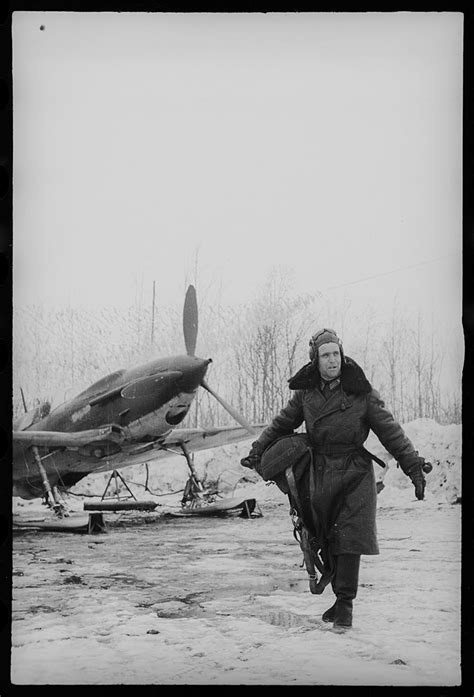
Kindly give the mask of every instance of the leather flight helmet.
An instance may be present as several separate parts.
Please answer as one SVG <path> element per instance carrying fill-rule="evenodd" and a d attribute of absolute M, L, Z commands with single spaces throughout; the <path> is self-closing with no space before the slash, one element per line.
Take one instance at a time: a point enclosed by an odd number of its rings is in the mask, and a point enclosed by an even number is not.
<path fill-rule="evenodd" d="M 317 365 L 318 354 L 318 350 L 320 346 L 326 343 L 336 343 L 339 347 L 341 358 L 341 363 L 345 363 L 345 358 L 342 343 L 334 330 L 329 328 L 324 328 L 313 334 L 309 342 L 309 357 L 311 361 Z"/>

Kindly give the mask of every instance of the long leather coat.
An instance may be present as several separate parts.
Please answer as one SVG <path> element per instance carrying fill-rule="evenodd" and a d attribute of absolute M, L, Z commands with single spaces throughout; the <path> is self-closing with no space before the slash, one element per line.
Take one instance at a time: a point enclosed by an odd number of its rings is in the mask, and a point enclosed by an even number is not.
<path fill-rule="evenodd" d="M 311 363 L 304 366 L 288 383 L 294 391 L 288 403 L 262 433 L 254 445 L 260 451 L 279 437 L 293 433 L 304 422 L 313 452 L 313 463 L 303 471 L 296 472 L 297 487 L 305 519 L 318 537 L 323 536 L 329 554 L 334 555 L 344 553 L 375 554 L 379 552 L 376 531 L 376 483 L 370 454 L 361 449 L 371 430 L 375 433 L 386 450 L 397 460 L 404 471 L 418 460 L 418 455 L 402 428 L 386 408 L 377 391 L 373 389 L 359 366 L 347 356 L 341 368 L 341 381 L 326 399 L 320 388 L 321 380 L 318 369 Z"/>

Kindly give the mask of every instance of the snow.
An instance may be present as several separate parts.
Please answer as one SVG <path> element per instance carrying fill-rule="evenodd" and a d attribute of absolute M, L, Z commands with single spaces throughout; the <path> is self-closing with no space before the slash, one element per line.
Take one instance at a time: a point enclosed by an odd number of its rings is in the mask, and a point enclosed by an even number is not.
<path fill-rule="evenodd" d="M 224 470 L 236 473 L 232 486 L 237 494 L 256 498 L 263 517 L 250 519 L 231 516 L 221 519 L 171 518 L 162 515 L 179 503 L 180 493 L 154 498 L 160 504 L 155 514 L 118 515 L 105 536 L 56 533 L 24 533 L 14 536 L 11 676 L 13 685 L 75 684 L 108 685 L 277 685 L 460 686 L 461 566 L 461 473 L 461 425 L 442 426 L 430 420 L 417 420 L 404 426 L 418 451 L 434 464 L 433 472 L 428 475 L 425 501 L 416 501 L 412 485 L 374 439 L 366 447 L 390 463 L 378 501 L 378 535 L 381 555 L 362 557 L 358 596 L 354 603 L 354 627 L 339 635 L 320 616 L 334 601 L 330 587 L 319 597 L 310 594 L 305 571 L 300 568 L 301 552 L 293 537 L 287 499 L 275 485 L 269 485 L 238 467 L 238 458 L 248 450 L 248 441 L 199 455 L 195 462 L 199 473 L 212 478 Z M 150 488 L 155 492 L 165 480 L 170 492 L 183 486 L 187 470 L 177 457 L 150 466 Z M 103 492 L 104 474 L 82 481 L 82 492 Z M 14 500 L 14 512 L 39 510 L 39 503 Z M 143 469 L 133 468 L 121 472 L 128 482 L 143 479 Z M 144 499 L 143 487 L 132 488 Z M 86 499 L 77 496 L 76 507 Z"/>

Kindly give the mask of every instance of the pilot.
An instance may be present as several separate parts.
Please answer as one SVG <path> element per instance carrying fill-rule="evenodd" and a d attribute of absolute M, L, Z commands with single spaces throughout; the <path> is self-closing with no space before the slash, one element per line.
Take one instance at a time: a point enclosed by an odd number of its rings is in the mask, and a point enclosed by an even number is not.
<path fill-rule="evenodd" d="M 258 471 L 263 452 L 275 441 L 291 434 L 304 422 L 311 459 L 303 469 L 294 468 L 293 489 L 288 489 L 290 501 L 300 517 L 314 549 L 319 551 L 322 570 L 335 595 L 335 602 L 321 617 L 326 622 L 332 622 L 335 631 L 344 631 L 353 625 L 353 601 L 357 596 L 360 555 L 375 555 L 379 553 L 376 531 L 376 485 L 372 459 L 384 464 L 362 447 L 371 429 L 413 483 L 417 499 L 423 499 L 426 481 L 423 472 L 432 468 L 418 453 L 400 425 L 386 408 L 378 392 L 372 388 L 361 367 L 352 359 L 345 355 L 341 341 L 334 330 L 324 328 L 313 335 L 310 341 L 309 361 L 288 382 L 293 393 L 287 404 L 253 444 L 248 455 L 241 460 L 241 465 Z M 324 583 L 321 588 L 311 591 L 318 593 L 324 591 Z"/>

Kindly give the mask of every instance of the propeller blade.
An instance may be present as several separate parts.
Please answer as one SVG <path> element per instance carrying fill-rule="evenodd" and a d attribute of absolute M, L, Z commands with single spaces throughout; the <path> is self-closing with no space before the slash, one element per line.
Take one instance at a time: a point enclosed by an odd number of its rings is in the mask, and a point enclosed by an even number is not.
<path fill-rule="evenodd" d="M 188 288 L 185 298 L 183 313 L 183 328 L 185 345 L 187 354 L 191 356 L 195 355 L 198 326 L 198 311 L 196 293 L 194 286 L 190 285 Z"/>
<path fill-rule="evenodd" d="M 234 419 L 252 435 L 257 435 L 256 431 L 246 419 L 221 397 L 215 392 L 210 387 L 203 379 L 201 382 L 202 387 L 208 391 L 226 410 Z"/>

